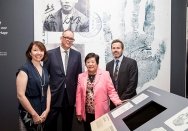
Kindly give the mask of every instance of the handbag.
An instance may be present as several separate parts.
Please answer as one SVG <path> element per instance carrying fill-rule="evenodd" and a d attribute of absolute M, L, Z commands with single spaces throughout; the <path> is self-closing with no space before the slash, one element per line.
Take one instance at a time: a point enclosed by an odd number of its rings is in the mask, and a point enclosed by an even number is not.
<path fill-rule="evenodd" d="M 19 113 L 22 121 L 25 126 L 25 128 L 29 131 L 43 131 L 44 127 L 44 125 L 42 124 L 34 124 L 34 122 L 32 118 L 32 117 L 29 112 L 23 110 L 19 110 Z"/>

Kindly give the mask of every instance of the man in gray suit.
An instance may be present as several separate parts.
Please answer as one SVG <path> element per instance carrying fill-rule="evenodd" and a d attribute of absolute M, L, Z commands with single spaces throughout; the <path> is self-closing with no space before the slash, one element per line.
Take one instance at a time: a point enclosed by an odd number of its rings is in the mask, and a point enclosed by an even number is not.
<path fill-rule="evenodd" d="M 51 15 L 48 16 L 45 20 L 43 25 L 43 29 L 44 31 L 61 32 L 65 30 L 70 30 L 74 32 L 88 32 L 89 30 L 89 21 L 88 17 L 87 17 L 76 9 L 75 8 L 75 4 L 79 1 L 77 0 L 60 0 L 61 6 L 62 8 L 55 13 Z"/>
<path fill-rule="evenodd" d="M 113 82 L 114 86 L 116 89 L 121 100 L 124 100 L 129 99 L 136 95 L 136 91 L 138 80 L 138 69 L 136 60 L 126 57 L 123 54 L 124 46 L 123 42 L 117 39 L 112 41 L 111 46 L 112 53 L 115 59 L 106 64 L 106 70 L 109 71 L 111 77 Z M 110 106 L 111 109 L 115 108 L 115 107 L 111 101 Z"/>
<path fill-rule="evenodd" d="M 54 49 L 48 51 L 48 59 L 44 64 L 47 68 L 50 76 L 51 98 L 51 106 L 50 111 L 45 124 L 45 131 L 57 131 L 57 123 L 58 117 L 61 113 L 62 125 L 62 129 L 65 131 L 71 131 L 73 118 L 75 101 L 77 84 L 78 74 L 82 72 L 82 67 L 81 56 L 80 52 L 77 51 L 71 48 L 73 44 L 74 38 L 74 34 L 71 30 L 68 30 L 64 31 L 61 37 L 61 45 L 58 47 Z"/>

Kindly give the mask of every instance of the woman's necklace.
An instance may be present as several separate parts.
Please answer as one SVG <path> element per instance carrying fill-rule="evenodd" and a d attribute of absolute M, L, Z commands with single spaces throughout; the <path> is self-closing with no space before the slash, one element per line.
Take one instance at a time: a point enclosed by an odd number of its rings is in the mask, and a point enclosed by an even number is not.
<path fill-rule="evenodd" d="M 42 69 L 42 74 L 41 76 L 37 68 L 33 65 L 36 71 L 40 81 L 41 88 L 42 92 L 41 90 L 42 94 L 43 97 L 44 95 L 43 87 L 45 86 L 45 84 L 45 76 L 43 68 Z M 43 75 L 44 77 L 42 77 Z M 43 78 L 43 80 L 41 79 Z M 41 67 L 42 67 L 42 66 L 41 65 Z"/>
<path fill-rule="evenodd" d="M 93 83 L 93 82 L 95 78 L 95 74 L 93 75 L 88 75 L 88 77 L 91 83 Z"/>

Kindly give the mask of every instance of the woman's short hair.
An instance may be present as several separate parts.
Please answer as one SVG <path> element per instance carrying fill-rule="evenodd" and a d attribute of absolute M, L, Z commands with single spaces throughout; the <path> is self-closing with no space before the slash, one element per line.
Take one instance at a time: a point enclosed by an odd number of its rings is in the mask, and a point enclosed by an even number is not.
<path fill-rule="evenodd" d="M 91 58 L 95 58 L 97 65 L 99 64 L 99 55 L 98 55 L 94 53 L 88 53 L 86 57 L 85 58 L 85 63 L 86 65 L 86 61 Z"/>
<path fill-rule="evenodd" d="M 30 60 L 32 59 L 32 56 L 30 54 L 33 47 L 35 45 L 42 51 L 44 51 L 44 57 L 42 58 L 42 62 L 43 61 L 47 59 L 47 51 L 45 46 L 42 42 L 38 41 L 35 41 L 31 42 L 28 48 L 29 49 L 27 49 L 25 54 L 27 59 Z"/>

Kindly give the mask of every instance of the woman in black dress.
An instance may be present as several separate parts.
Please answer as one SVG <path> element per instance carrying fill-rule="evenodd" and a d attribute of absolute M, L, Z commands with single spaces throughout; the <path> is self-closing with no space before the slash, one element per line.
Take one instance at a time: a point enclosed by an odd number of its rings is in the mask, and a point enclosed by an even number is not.
<path fill-rule="evenodd" d="M 43 130 L 43 124 L 45 121 L 47 116 L 50 109 L 51 94 L 50 92 L 49 83 L 49 79 L 47 70 L 43 67 L 41 62 L 47 58 L 47 53 L 44 44 L 38 41 L 33 41 L 29 46 L 26 52 L 27 62 L 18 70 L 17 75 L 16 81 L 17 93 L 17 97 L 19 101 L 19 115 L 20 119 L 19 124 L 22 125 L 21 129 L 19 130 L 36 131 Z"/>

